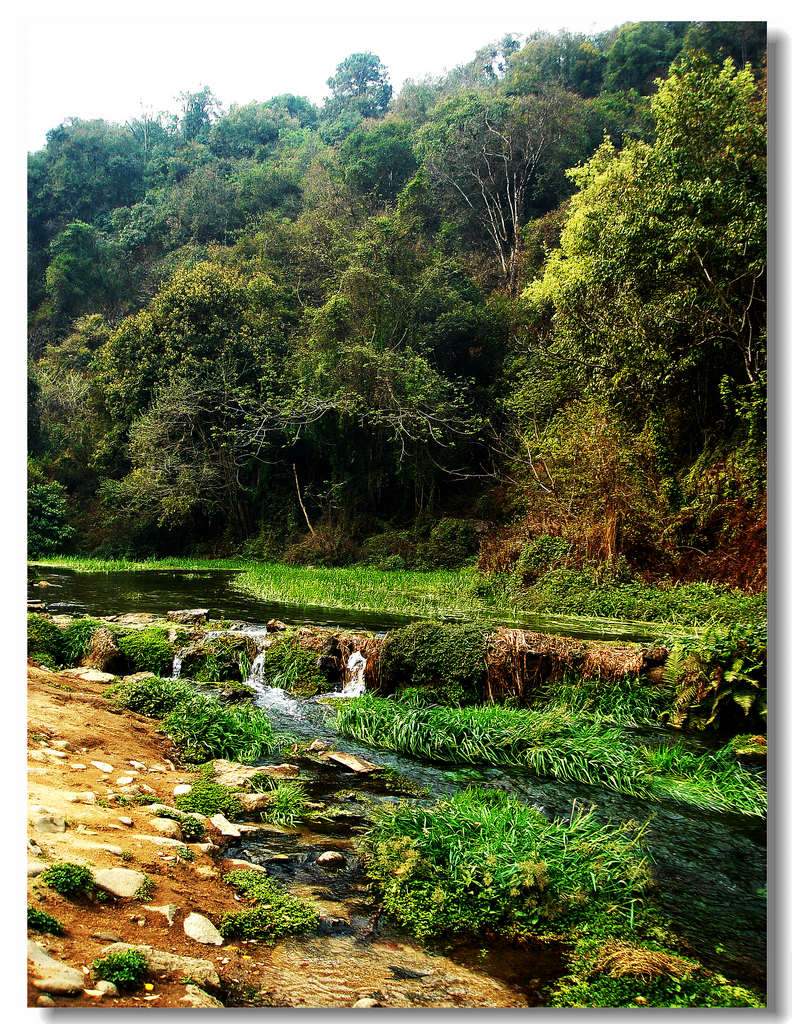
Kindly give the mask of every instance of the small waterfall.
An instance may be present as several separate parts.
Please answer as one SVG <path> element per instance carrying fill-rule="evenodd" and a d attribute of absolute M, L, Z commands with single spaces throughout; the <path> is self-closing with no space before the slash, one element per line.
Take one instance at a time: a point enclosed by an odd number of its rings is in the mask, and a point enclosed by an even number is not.
<path fill-rule="evenodd" d="M 177 652 L 174 658 L 172 670 L 172 679 L 179 679 L 180 677 L 182 666 L 182 659 L 181 652 Z"/>
<path fill-rule="evenodd" d="M 245 681 L 247 685 L 260 692 L 267 686 L 266 680 L 265 659 L 266 652 L 262 650 L 256 656 L 251 666 L 248 676 Z"/>
<path fill-rule="evenodd" d="M 367 659 L 359 651 L 355 651 L 350 655 L 346 667 L 346 679 L 340 695 L 351 698 L 361 696 L 365 691 L 365 671 L 367 663 Z"/>

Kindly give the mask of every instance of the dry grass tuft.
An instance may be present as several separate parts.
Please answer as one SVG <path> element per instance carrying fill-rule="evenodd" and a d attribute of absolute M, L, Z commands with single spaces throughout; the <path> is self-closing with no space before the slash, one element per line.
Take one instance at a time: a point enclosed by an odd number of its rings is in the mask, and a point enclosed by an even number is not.
<path fill-rule="evenodd" d="M 671 978 L 681 977 L 698 966 L 695 962 L 662 952 L 632 945 L 615 939 L 610 939 L 602 947 L 594 965 L 594 970 L 608 973 L 613 979 L 629 976 L 650 980 L 662 977 Z"/>

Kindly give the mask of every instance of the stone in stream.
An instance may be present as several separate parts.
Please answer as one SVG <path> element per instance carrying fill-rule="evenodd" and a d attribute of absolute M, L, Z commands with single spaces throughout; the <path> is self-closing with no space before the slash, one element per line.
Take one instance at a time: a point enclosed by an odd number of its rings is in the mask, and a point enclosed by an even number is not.
<path fill-rule="evenodd" d="M 28 940 L 28 961 L 32 985 L 41 991 L 59 994 L 68 994 L 77 992 L 82 990 L 84 982 L 83 972 L 78 969 L 71 967 L 51 957 L 43 948 L 33 941 Z"/>
<path fill-rule="evenodd" d="M 125 868 L 109 868 L 97 870 L 94 874 L 94 882 L 100 888 L 119 898 L 133 898 L 147 878 L 142 872 Z"/>
<path fill-rule="evenodd" d="M 321 854 L 317 859 L 316 863 L 328 870 L 339 870 L 347 865 L 346 858 L 339 851 L 328 850 Z"/>
<path fill-rule="evenodd" d="M 209 613 L 209 609 L 202 609 L 189 609 L 168 611 L 166 617 L 168 621 L 180 624 L 200 624 L 205 622 Z"/>
<path fill-rule="evenodd" d="M 188 976 L 196 983 L 214 988 L 220 988 L 220 979 L 214 964 L 207 960 L 178 955 L 141 944 L 135 945 L 122 942 L 117 942 L 102 949 L 102 956 L 137 950 L 145 956 L 149 970 L 156 974 L 162 973 L 180 979 Z"/>
<path fill-rule="evenodd" d="M 202 944 L 222 945 L 223 941 L 222 935 L 208 918 L 198 913 L 192 912 L 186 918 L 183 925 L 185 935 Z"/>
<path fill-rule="evenodd" d="M 357 773 L 366 773 L 381 769 L 381 766 L 368 761 L 345 752 L 335 751 L 328 751 L 319 756 L 323 760 L 329 760 L 341 765 Z"/>

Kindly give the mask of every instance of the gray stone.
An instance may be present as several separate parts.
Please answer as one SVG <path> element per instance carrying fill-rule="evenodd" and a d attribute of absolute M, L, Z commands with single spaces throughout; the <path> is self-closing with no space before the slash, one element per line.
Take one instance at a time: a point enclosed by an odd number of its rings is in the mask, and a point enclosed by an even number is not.
<path fill-rule="evenodd" d="M 272 802 L 275 795 L 271 792 L 265 792 L 263 793 L 242 793 L 238 794 L 238 799 L 243 811 L 249 813 L 257 812 L 267 808 Z"/>
<path fill-rule="evenodd" d="M 331 850 L 323 852 L 317 859 L 317 863 L 329 870 L 338 870 L 346 866 L 346 858 L 340 852 Z"/>
<path fill-rule="evenodd" d="M 188 1006 L 196 1008 L 224 1008 L 224 1004 L 201 989 L 197 986 L 192 984 L 188 984 L 185 989 L 185 996 L 180 999 L 180 1002 L 184 1003 Z"/>
<path fill-rule="evenodd" d="M 47 866 L 45 862 L 36 860 L 30 860 L 27 864 L 27 877 L 37 877 Z"/>
<path fill-rule="evenodd" d="M 209 609 L 186 609 L 182 610 L 167 611 L 167 620 L 179 624 L 199 624 L 205 622 L 208 615 Z"/>
<path fill-rule="evenodd" d="M 198 942 L 205 944 L 222 945 L 223 939 L 221 935 L 217 929 L 208 918 L 200 914 L 193 912 L 188 915 L 184 922 L 184 931 L 187 936 Z"/>
<path fill-rule="evenodd" d="M 239 838 L 241 834 L 239 829 L 228 821 L 222 814 L 218 813 L 208 819 L 223 836 Z"/>
<path fill-rule="evenodd" d="M 84 982 L 84 978 L 81 970 L 69 966 L 49 956 L 42 947 L 28 939 L 28 953 L 29 971 L 32 983 L 38 990 L 51 993 L 66 994 L 82 991 Z"/>
<path fill-rule="evenodd" d="M 96 933 L 92 933 L 91 937 L 103 941 L 116 943 L 121 942 L 121 938 L 116 933 L 109 931 L 97 931 Z"/>
<path fill-rule="evenodd" d="M 91 761 L 90 764 L 99 770 L 103 772 L 108 774 L 112 773 L 114 769 L 112 765 L 106 762 L 100 761 Z"/>
<path fill-rule="evenodd" d="M 83 792 L 71 793 L 66 795 L 67 800 L 72 803 L 78 803 L 91 805 L 96 804 L 97 797 L 95 793 L 91 791 L 85 791 Z"/>
<path fill-rule="evenodd" d="M 96 983 L 95 989 L 106 995 L 114 997 L 118 996 L 118 990 L 115 984 L 109 981 L 101 980 Z"/>
<path fill-rule="evenodd" d="M 55 1000 L 52 999 L 50 995 L 42 994 L 37 999 L 36 1004 L 38 1007 L 49 1008 L 56 1006 Z"/>
<path fill-rule="evenodd" d="M 36 831 L 44 833 L 54 833 L 66 831 L 66 825 L 65 820 L 61 815 L 42 807 L 33 807 L 32 811 L 34 815 L 33 822 L 33 827 Z"/>
<path fill-rule="evenodd" d="M 150 823 L 157 831 L 163 835 L 176 839 L 182 839 L 182 830 L 177 822 L 169 818 L 165 818 L 155 817 Z"/>
<path fill-rule="evenodd" d="M 174 797 L 175 796 L 185 795 L 192 791 L 192 786 L 186 783 L 182 783 L 175 786 L 173 790 Z"/>
<path fill-rule="evenodd" d="M 162 973 L 172 977 L 189 977 L 202 986 L 207 985 L 212 988 L 220 988 L 220 979 L 215 967 L 210 961 L 186 956 L 182 956 L 156 949 L 150 946 L 141 944 L 137 945 L 118 942 L 102 949 L 102 956 L 133 950 L 137 950 L 145 956 L 150 970 L 155 974 Z"/>
<path fill-rule="evenodd" d="M 175 904 L 172 903 L 159 906 L 148 905 L 144 905 L 143 909 L 160 914 L 166 918 L 169 926 L 173 924 L 175 918 L 179 911 L 179 907 Z"/>
<path fill-rule="evenodd" d="M 98 887 L 120 898 L 133 898 L 145 880 L 145 876 L 142 872 L 125 868 L 107 868 L 98 870 L 94 874 L 94 881 Z"/>

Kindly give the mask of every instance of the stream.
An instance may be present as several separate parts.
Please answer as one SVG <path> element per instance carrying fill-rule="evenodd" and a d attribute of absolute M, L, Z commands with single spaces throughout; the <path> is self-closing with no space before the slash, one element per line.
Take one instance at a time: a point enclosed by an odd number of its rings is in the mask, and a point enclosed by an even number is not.
<path fill-rule="evenodd" d="M 399 772 L 410 784 L 400 787 L 392 773 L 359 774 L 311 756 L 286 756 L 298 763 L 309 800 L 327 805 L 325 820 L 303 823 L 296 829 L 267 828 L 244 836 L 229 854 L 265 866 L 269 874 L 318 904 L 322 916 L 319 936 L 288 939 L 269 953 L 274 977 L 291 979 L 294 991 L 311 1000 L 301 965 L 325 965 L 327 988 L 325 1005 L 349 1005 L 333 1001 L 343 973 L 352 972 L 392 1005 L 543 1005 L 543 992 L 563 971 L 563 948 L 549 944 L 480 948 L 457 943 L 430 948 L 389 927 L 369 897 L 365 875 L 354 848 L 355 835 L 365 827 L 365 801 L 435 800 L 470 784 L 501 788 L 552 817 L 568 817 L 574 808 L 595 806 L 601 818 L 615 822 L 651 820 L 645 840 L 659 899 L 686 951 L 708 968 L 755 987 L 765 984 L 766 884 L 766 838 L 764 821 L 645 801 L 580 783 L 568 783 L 513 769 L 429 764 L 340 737 L 331 726 L 334 713 L 320 698 L 300 699 L 266 684 L 266 668 L 259 666 L 249 681 L 276 729 L 301 743 L 320 739 L 335 748 Z M 44 593 L 29 587 L 29 595 L 45 599 L 49 611 L 104 615 L 143 610 L 162 614 L 174 608 L 209 607 L 212 615 L 262 624 L 275 616 L 284 622 L 383 631 L 410 619 L 323 610 L 303 615 L 301 609 L 259 601 L 232 588 L 233 571 L 183 572 L 161 570 L 87 575 L 48 567 L 45 578 L 54 585 Z M 332 874 L 315 862 L 326 849 L 344 853 L 347 866 Z M 644 728 L 641 739 L 679 741 L 679 732 Z M 475 993 L 481 1002 L 466 1002 L 466 994 Z"/>

